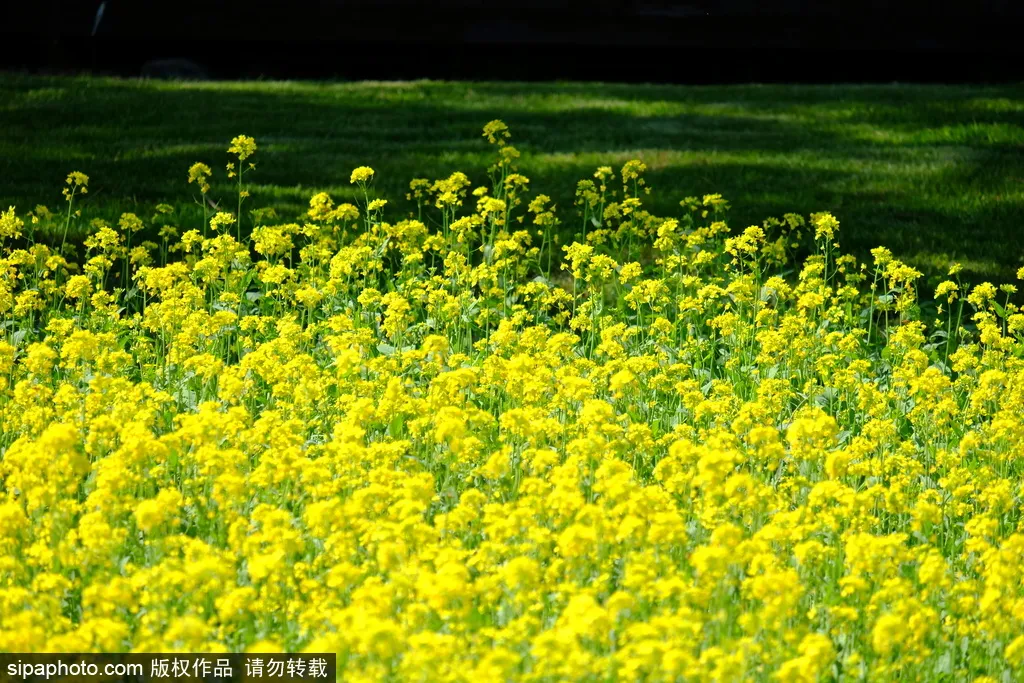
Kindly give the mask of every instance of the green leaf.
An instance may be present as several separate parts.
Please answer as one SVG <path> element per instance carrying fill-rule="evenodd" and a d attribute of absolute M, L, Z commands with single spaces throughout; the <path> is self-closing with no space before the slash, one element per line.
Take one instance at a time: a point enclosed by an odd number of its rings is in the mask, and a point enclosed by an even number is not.
<path fill-rule="evenodd" d="M 394 438 L 400 438 L 404 433 L 405 417 L 401 414 L 395 414 L 388 425 L 388 434 Z"/>

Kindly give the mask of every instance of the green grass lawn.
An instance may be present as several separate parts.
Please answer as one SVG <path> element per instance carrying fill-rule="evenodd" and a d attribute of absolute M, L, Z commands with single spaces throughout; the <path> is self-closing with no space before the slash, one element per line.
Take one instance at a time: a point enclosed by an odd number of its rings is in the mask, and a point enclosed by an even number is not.
<path fill-rule="evenodd" d="M 114 219 L 124 210 L 148 217 L 158 201 L 176 205 L 181 228 L 198 227 L 202 219 L 186 176 L 189 165 L 202 160 L 215 169 L 214 195 L 233 207 L 234 191 L 224 171 L 228 141 L 240 132 L 255 137 L 259 146 L 248 209 L 271 205 L 289 222 L 306 209 L 310 194 L 325 189 L 337 199 L 353 196 L 348 176 L 355 165 L 373 166 L 380 195 L 402 205 L 410 178 L 438 178 L 463 169 L 477 185 L 486 183 L 493 150 L 480 136 L 483 124 L 498 117 L 508 122 L 522 157 L 519 170 L 531 179 L 531 191 L 547 193 L 558 202 L 564 224 L 574 227 L 572 200 L 575 184 L 600 165 L 618 166 L 634 156 L 647 162 L 655 215 L 674 216 L 683 196 L 720 192 L 733 204 L 728 219 L 735 230 L 787 212 L 832 211 L 842 223 L 841 244 L 860 256 L 883 244 L 934 279 L 954 260 L 963 262 L 969 280 L 1009 281 L 1024 260 L 1024 85 L 983 87 L 947 86 L 758 86 L 687 87 L 642 85 L 402 82 L 321 84 L 276 82 L 182 83 L 80 78 L 69 79 L 2 75 L 0 79 L 0 205 L 24 212 L 41 203 L 60 211 L 64 176 L 76 169 L 92 177 L 77 237 L 83 236 L 90 216 Z"/>

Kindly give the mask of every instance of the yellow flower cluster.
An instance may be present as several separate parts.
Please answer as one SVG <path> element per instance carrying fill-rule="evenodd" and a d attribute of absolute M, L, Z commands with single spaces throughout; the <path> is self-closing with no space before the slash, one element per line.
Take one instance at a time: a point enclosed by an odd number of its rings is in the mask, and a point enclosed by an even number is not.
<path fill-rule="evenodd" d="M 0 217 L 0 549 L 0 651 L 238 651 L 253 647 L 336 652 L 344 681 L 624 681 L 1019 680 L 1024 674 L 1024 321 L 1007 288 L 942 285 L 937 293 L 958 312 L 936 322 L 918 320 L 913 270 L 880 249 L 873 270 L 838 252 L 838 221 L 829 214 L 768 220 L 730 237 L 720 195 L 684 199 L 680 216 L 656 216 L 645 208 L 640 161 L 622 169 L 624 196 L 609 188 L 610 167 L 580 183 L 577 206 L 587 235 L 559 249 L 550 228 L 559 225 L 547 195 L 522 204 L 528 179 L 512 172 L 506 152 L 474 207 L 462 206 L 471 181 L 463 174 L 409 185 L 418 207 L 435 215 L 386 222 L 384 203 L 342 204 L 319 192 L 299 224 L 259 224 L 243 240 L 222 229 L 236 219 L 223 212 L 167 248 L 144 242 L 132 251 L 122 244 L 145 225 L 131 213 L 120 218 L 120 232 L 99 221 L 81 265 L 21 235 L 13 208 Z M 788 278 L 788 254 L 806 226 L 812 255 Z M 508 127 L 492 121 L 483 136 L 507 151 Z M 238 137 L 231 149 L 242 161 L 256 149 L 251 138 Z M 210 167 L 197 163 L 188 174 L 207 193 Z M 109 287 L 115 264 L 124 265 L 132 287 Z M 374 171 L 361 166 L 351 180 L 365 187 Z"/>

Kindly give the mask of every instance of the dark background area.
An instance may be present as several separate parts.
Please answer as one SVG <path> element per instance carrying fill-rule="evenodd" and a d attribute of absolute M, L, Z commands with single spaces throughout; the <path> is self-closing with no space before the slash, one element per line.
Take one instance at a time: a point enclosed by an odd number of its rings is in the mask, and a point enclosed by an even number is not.
<path fill-rule="evenodd" d="M 1000 82 L 1024 80 L 1021 28 L 1024 23 L 1024 1 L 1004 0 L 885 2 L 878 0 L 812 2 L 808 0 L 519 0 L 515 2 L 376 0 L 205 1 L 189 0 L 39 0 L 5 9 L 0 20 L 0 67 L 39 72 L 86 72 L 126 76 L 193 75 L 212 78 L 381 79 L 594 80 L 624 82 L 702 83 L 727 82 Z"/>

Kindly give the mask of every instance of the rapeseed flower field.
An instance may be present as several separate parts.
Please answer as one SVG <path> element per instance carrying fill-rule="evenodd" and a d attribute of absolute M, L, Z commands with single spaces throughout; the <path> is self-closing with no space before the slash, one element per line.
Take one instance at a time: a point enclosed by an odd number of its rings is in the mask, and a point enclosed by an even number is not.
<path fill-rule="evenodd" d="M 1024 458 L 1024 320 L 1010 284 L 962 286 L 955 266 L 935 292 L 918 292 L 919 273 L 879 246 L 868 264 L 842 253 L 836 216 L 791 214 L 739 229 L 727 225 L 728 201 L 717 194 L 682 198 L 676 216 L 651 215 L 643 162 L 601 168 L 577 185 L 575 207 L 556 207 L 518 171 L 507 125 L 492 120 L 482 135 L 496 152 L 488 183 L 476 185 L 464 173 L 409 183 L 413 214 L 401 217 L 374 190 L 375 171 L 367 165 L 351 171 L 356 204 L 315 193 L 304 217 L 285 223 L 268 211 L 246 211 L 259 143 L 243 135 L 230 141 L 228 170 L 238 197 L 208 198 L 212 168 L 201 161 L 181 174 L 207 211 L 203 225 L 172 225 L 172 208 L 94 220 L 78 258 L 65 240 L 90 177 L 76 170 L 67 177 L 65 210 L 0 214 L 0 480 L 0 651 L 337 651 L 340 678 L 353 681 L 694 681 L 1019 680 L 1024 674 Z M 939 301 L 939 320 L 921 321 L 921 299 Z M 65 238 L 50 246 L 35 239 L 46 225 Z M 792 254 L 810 244 L 814 254 L 798 265 Z M 574 225 L 578 238 L 566 245 L 558 237 Z"/>

